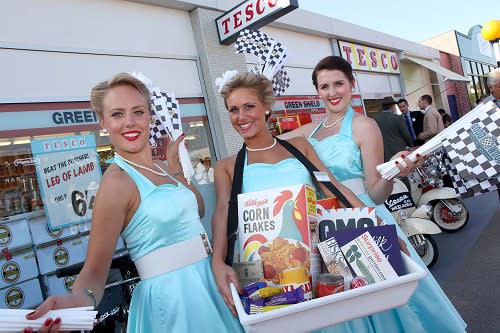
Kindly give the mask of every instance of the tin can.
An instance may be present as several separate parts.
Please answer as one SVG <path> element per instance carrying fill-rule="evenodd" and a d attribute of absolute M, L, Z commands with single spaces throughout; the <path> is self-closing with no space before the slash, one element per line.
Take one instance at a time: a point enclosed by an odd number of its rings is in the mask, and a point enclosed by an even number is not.
<path fill-rule="evenodd" d="M 286 292 L 301 287 L 304 291 L 304 299 L 308 300 L 312 299 L 312 292 L 311 283 L 309 275 L 307 268 L 303 267 L 295 267 L 297 268 L 288 269 L 283 271 L 279 273 L 279 283 L 283 286 L 283 290 Z"/>
<path fill-rule="evenodd" d="M 368 285 L 368 281 L 363 277 L 362 276 L 358 276 L 354 278 L 353 278 L 351 282 L 351 289 L 353 289 Z"/>
<path fill-rule="evenodd" d="M 330 295 L 344 291 L 344 278 L 342 275 L 327 273 L 322 274 L 318 275 L 317 290 L 317 297 L 321 297 Z"/>

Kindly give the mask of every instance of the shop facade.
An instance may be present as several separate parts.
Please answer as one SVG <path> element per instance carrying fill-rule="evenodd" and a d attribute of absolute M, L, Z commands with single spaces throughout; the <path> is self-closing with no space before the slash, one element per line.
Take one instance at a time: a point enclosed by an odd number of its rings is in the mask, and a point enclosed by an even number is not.
<path fill-rule="evenodd" d="M 432 38 L 423 42 L 424 44 L 438 49 L 442 51 L 441 64 L 446 67 L 460 73 L 457 62 L 458 57 L 462 74 L 470 80 L 466 83 L 465 91 L 467 97 L 464 96 L 464 88 L 459 86 L 454 87 L 450 86 L 450 90 L 456 89 L 457 93 L 457 103 L 460 108 L 460 115 L 464 114 L 476 106 L 479 100 L 483 97 L 489 95 L 489 91 L 486 84 L 486 74 L 497 67 L 494 49 L 490 42 L 484 40 L 481 34 L 481 26 L 478 25 L 471 27 L 467 35 L 456 31 L 451 31 Z"/>
<path fill-rule="evenodd" d="M 68 143 L 89 138 L 98 166 L 92 171 L 100 175 L 114 152 L 107 135 L 100 130 L 98 118 L 90 111 L 89 94 L 93 85 L 119 72 L 141 72 L 167 93 L 173 92 L 178 100 L 183 128 L 194 168 L 205 167 L 207 158 L 213 162 L 237 152 L 243 143 L 230 124 L 224 105 L 214 81 L 228 70 L 247 70 L 256 64 L 256 56 L 235 53 L 233 45 L 220 45 L 215 21 L 221 14 L 236 5 L 238 1 L 170 1 L 162 5 L 157 1 L 51 1 L 23 0 L 6 4 L 7 9 L 0 13 L 0 26 L 4 32 L 0 46 L 0 190 L 0 267 L 17 255 L 32 261 L 3 271 L 4 281 L 0 289 L 10 301 L 0 307 L 32 307 L 43 297 L 63 290 L 71 282 L 54 280 L 54 269 L 84 260 L 91 218 L 70 224 L 59 222 L 60 230 L 46 213 L 47 207 L 63 201 L 65 193 L 43 196 L 59 185 L 57 177 L 49 177 L 50 167 L 45 173 L 36 168 L 42 156 L 33 150 L 34 143 L 44 141 Z M 311 72 L 318 61 L 328 55 L 340 55 L 352 63 L 357 82 L 353 107 L 359 112 L 370 114 L 381 110 L 379 101 L 385 96 L 406 97 L 414 110 L 419 96 L 425 93 L 431 94 L 439 107 L 447 107 L 446 93 L 442 93 L 443 75 L 408 58 L 417 58 L 437 64 L 441 55 L 436 49 L 324 16 L 304 11 L 298 8 L 260 29 L 287 47 L 289 58 L 285 66 L 291 80 L 289 90 L 278 98 L 270 125 L 276 134 L 324 117 L 325 109 L 312 83 Z M 208 232 L 215 203 L 215 194 L 213 181 L 200 181 L 199 188 L 206 202 L 206 214 L 202 221 Z M 22 283 L 31 288 L 38 283 L 39 291 L 36 298 L 19 300 L 19 289 L 11 289 Z M 91 210 L 90 192 L 81 191 L 82 197 L 76 195 L 73 199 Z M 158 158 L 164 158 L 164 146 L 160 145 L 151 152 Z M 56 261 L 65 256 L 60 247 L 67 249 L 72 261 Z M 117 252 L 123 251 L 124 243 L 118 243 Z M 18 17 L 23 17 L 24 24 L 18 25 Z"/>

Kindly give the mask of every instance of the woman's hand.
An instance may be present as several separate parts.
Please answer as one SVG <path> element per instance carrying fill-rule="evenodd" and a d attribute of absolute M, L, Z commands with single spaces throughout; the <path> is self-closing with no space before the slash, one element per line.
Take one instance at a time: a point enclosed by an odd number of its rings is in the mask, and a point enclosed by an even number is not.
<path fill-rule="evenodd" d="M 398 239 L 401 251 L 403 251 L 406 255 L 411 256 L 408 249 L 406 242 L 398 236 Z"/>
<path fill-rule="evenodd" d="M 26 319 L 30 320 L 34 320 L 39 318 L 51 310 L 73 307 L 81 306 L 78 301 L 78 297 L 74 295 L 68 295 L 66 296 L 50 296 L 40 305 L 32 312 L 26 315 Z M 56 318 L 49 318 L 45 320 L 44 325 L 39 328 L 37 332 L 44 333 L 53 333 L 58 332 L 62 322 L 62 318 L 58 317 Z M 29 333 L 34 331 L 32 327 L 28 327 L 23 330 L 23 333 Z"/>
<path fill-rule="evenodd" d="M 393 156 L 390 160 L 396 160 L 395 162 L 395 163 L 399 170 L 398 177 L 402 177 L 409 176 L 415 169 L 417 167 L 422 165 L 425 159 L 421 155 L 417 154 L 416 153 L 416 158 L 415 162 L 412 162 L 407 156 L 412 152 L 408 151 L 401 151 Z M 403 162 L 396 161 L 399 158 L 403 159 Z"/>
<path fill-rule="evenodd" d="M 237 275 L 233 268 L 227 265 L 220 260 L 212 260 L 212 268 L 216 282 L 217 287 L 225 302 L 233 314 L 233 315 L 237 316 L 237 314 L 229 285 L 233 283 L 237 289 L 237 290 L 241 290 Z"/>
<path fill-rule="evenodd" d="M 168 139 L 166 150 L 166 159 L 168 164 L 174 167 L 180 167 L 179 152 L 179 144 L 183 141 L 185 136 L 183 132 L 176 140 L 171 140 L 171 139 L 167 137 Z"/>

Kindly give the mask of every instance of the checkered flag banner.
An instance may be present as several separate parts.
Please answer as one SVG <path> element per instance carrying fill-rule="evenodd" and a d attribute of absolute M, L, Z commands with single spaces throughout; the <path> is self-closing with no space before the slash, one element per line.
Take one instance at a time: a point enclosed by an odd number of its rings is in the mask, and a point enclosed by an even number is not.
<path fill-rule="evenodd" d="M 146 77 L 141 73 L 130 73 L 143 82 L 150 91 L 151 105 L 151 120 L 149 141 L 154 148 L 158 140 L 164 136 L 168 136 L 170 140 L 174 141 L 183 133 L 182 128 L 180 112 L 174 93 L 168 94 L 160 90 L 157 86 L 153 85 L 152 81 Z M 183 140 L 179 145 L 179 159 L 183 169 L 184 177 L 190 182 L 195 173 Z"/>
<path fill-rule="evenodd" d="M 263 75 L 273 82 L 273 89 L 276 96 L 283 94 L 290 84 L 290 80 L 285 70 L 282 71 L 284 65 L 288 58 L 287 49 L 282 43 L 277 41 L 263 33 L 257 30 L 244 29 L 240 34 L 235 44 L 236 53 L 247 53 L 256 55 L 258 58 L 258 62 L 250 71 L 253 73 L 258 73 Z"/>
<path fill-rule="evenodd" d="M 449 137 L 443 141 L 443 145 L 457 169 L 460 176 L 464 179 L 475 179 L 482 181 L 494 177 L 500 173 L 500 152 L 497 141 L 500 134 L 500 113 L 497 108 L 492 108 L 478 115 L 471 123 L 469 128 L 459 128 L 455 136 Z"/>
<path fill-rule="evenodd" d="M 481 181 L 474 179 L 466 180 L 462 178 L 459 174 L 455 165 L 450 157 L 446 156 L 444 160 L 448 175 L 450 176 L 452 184 L 456 192 L 463 198 L 467 198 L 475 196 L 492 191 L 495 191 L 500 188 L 500 177 L 492 178 Z"/>
<path fill-rule="evenodd" d="M 444 146 L 448 154 L 458 170 L 460 176 L 466 180 L 475 179 L 480 182 L 481 181 L 497 177 L 499 173 L 500 155 L 498 138 L 500 133 L 500 110 L 492 101 L 478 106 L 459 119 L 447 128 L 435 136 L 417 149 L 413 151 L 407 156 L 411 161 L 415 161 L 417 154 L 424 156 Z M 377 166 L 377 169 L 384 179 L 390 179 L 398 174 L 399 170 L 396 166 L 395 162 L 404 163 L 403 159 L 399 158 Z"/>
<path fill-rule="evenodd" d="M 290 80 L 286 71 L 283 67 L 274 77 L 272 82 L 273 86 L 273 90 L 276 96 L 280 96 L 289 87 L 290 81 Z"/>
<path fill-rule="evenodd" d="M 256 55 L 259 59 L 265 61 L 265 56 L 268 52 L 269 49 L 271 49 L 275 42 L 274 40 L 258 30 L 244 29 L 240 34 L 234 46 L 237 53 L 247 53 Z"/>

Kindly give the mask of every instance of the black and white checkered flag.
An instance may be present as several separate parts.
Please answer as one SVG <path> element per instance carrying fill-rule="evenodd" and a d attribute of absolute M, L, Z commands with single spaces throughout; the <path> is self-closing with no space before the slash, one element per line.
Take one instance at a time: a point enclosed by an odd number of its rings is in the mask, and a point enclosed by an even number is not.
<path fill-rule="evenodd" d="M 272 82 L 273 86 L 273 90 L 276 96 L 279 96 L 286 91 L 290 84 L 290 80 L 286 71 L 284 68 L 283 68 L 278 71 L 278 72 L 274 77 Z"/>
<path fill-rule="evenodd" d="M 271 48 L 275 43 L 274 39 L 270 38 L 266 34 L 261 32 L 258 30 L 254 30 L 244 29 L 240 34 L 235 44 L 235 48 L 237 53 L 247 53 L 256 55 L 260 60 L 265 61 L 265 56 Z"/>
<path fill-rule="evenodd" d="M 500 177 L 492 178 L 481 181 L 477 179 L 473 179 L 467 180 L 463 179 L 459 174 L 456 167 L 450 158 L 446 157 L 444 161 L 446 166 L 447 172 L 451 179 L 452 184 L 455 190 L 462 198 L 466 198 L 475 196 L 492 191 L 495 191 L 500 188 Z"/>
<path fill-rule="evenodd" d="M 169 94 L 161 91 L 157 86 L 153 85 L 152 81 L 146 77 L 141 73 L 129 73 L 143 82 L 150 91 L 151 107 L 151 115 L 150 132 L 149 141 L 154 148 L 158 140 L 166 135 L 172 140 L 176 140 L 182 133 L 182 126 L 179 105 L 173 93 Z M 183 171 L 184 176 L 189 183 L 194 174 L 194 170 L 187 150 L 183 141 L 179 146 L 179 158 Z"/>
<path fill-rule="evenodd" d="M 151 93 L 151 101 L 152 105 L 151 112 L 152 119 L 154 122 L 150 128 L 150 143 L 154 146 L 157 140 L 166 135 L 168 135 L 174 139 L 176 130 L 182 132 L 182 127 L 179 114 L 178 103 L 173 93 L 169 95 L 167 93 L 156 90 Z"/>
<path fill-rule="evenodd" d="M 257 30 L 244 29 L 240 34 L 235 44 L 236 53 L 247 53 L 256 55 L 258 58 L 257 64 L 250 70 L 253 73 L 258 73 L 264 75 L 273 82 L 273 90 L 276 96 L 282 95 L 290 84 L 290 80 L 286 72 L 283 67 L 288 58 L 286 47 L 280 42 L 275 41 L 274 39 Z"/>
<path fill-rule="evenodd" d="M 478 114 L 476 118 L 472 120 L 469 127 L 465 127 L 459 128 L 454 136 L 448 136 L 447 139 L 443 140 L 443 144 L 451 160 L 456 167 L 460 176 L 465 180 L 474 179 L 481 181 L 497 176 L 500 172 L 500 152 L 498 139 L 500 136 L 500 113 L 497 108 L 492 108 L 483 113 Z"/>

